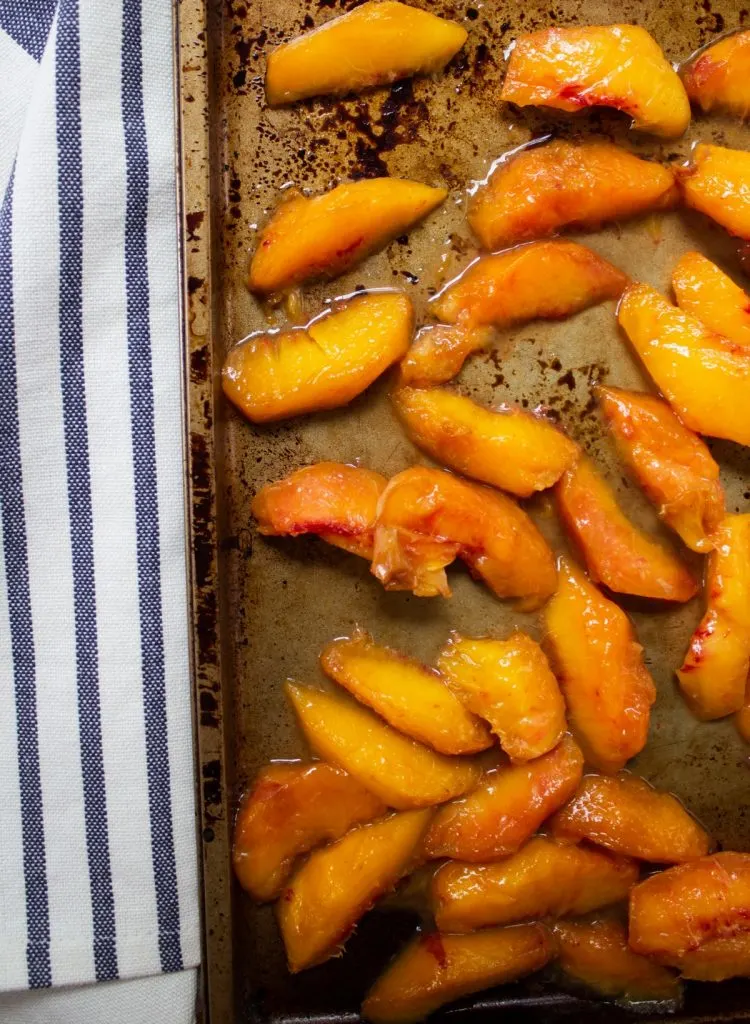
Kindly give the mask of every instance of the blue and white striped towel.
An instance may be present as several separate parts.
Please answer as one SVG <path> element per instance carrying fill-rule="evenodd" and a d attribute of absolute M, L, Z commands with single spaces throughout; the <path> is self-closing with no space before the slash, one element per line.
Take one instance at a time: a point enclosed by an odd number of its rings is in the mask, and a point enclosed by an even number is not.
<path fill-rule="evenodd" d="M 199 963 L 199 933 L 183 513 L 182 424 L 174 154 L 172 15 L 170 0 L 0 0 L 0 511 L 0 778 L 0 991 L 68 985 L 178 971 Z"/>

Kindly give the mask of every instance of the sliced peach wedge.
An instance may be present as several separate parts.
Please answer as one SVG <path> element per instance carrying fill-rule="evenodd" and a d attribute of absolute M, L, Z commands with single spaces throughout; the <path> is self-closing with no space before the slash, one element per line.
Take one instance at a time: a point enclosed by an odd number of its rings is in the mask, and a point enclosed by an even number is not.
<path fill-rule="evenodd" d="M 514 43 L 500 99 L 522 106 L 535 105 L 553 107 L 570 113 L 594 106 L 612 107 L 631 115 L 633 128 L 668 138 L 676 138 L 684 133 L 690 121 L 690 104 L 682 83 L 652 36 L 642 27 L 626 24 L 612 24 L 603 26 L 555 27 L 520 36 Z"/>
<path fill-rule="evenodd" d="M 617 772 L 646 745 L 651 708 L 656 698 L 656 688 L 643 660 L 642 651 L 628 617 L 618 606 L 608 599 L 570 562 L 561 558 L 559 565 L 559 584 L 557 592 L 545 608 L 546 644 L 566 701 L 571 727 L 589 763 L 600 771 Z"/>
<path fill-rule="evenodd" d="M 557 507 L 565 528 L 581 549 L 589 572 L 594 582 L 601 582 L 615 592 L 657 599 L 681 602 L 689 601 L 697 592 L 698 584 L 683 563 L 667 549 L 647 536 L 628 520 L 620 509 L 610 488 L 587 457 L 582 456 L 572 469 L 567 470 L 556 487 Z"/>
<path fill-rule="evenodd" d="M 479 187 L 469 203 L 467 218 L 473 231 L 485 249 L 493 250 L 548 236 L 566 227 L 597 229 L 605 222 L 618 221 L 651 211 L 671 209 L 680 199 L 673 170 L 658 163 L 642 159 L 614 144 L 602 141 L 575 143 L 563 140 L 555 140 L 544 144 L 527 147 L 501 160 L 484 185 Z"/>
<path fill-rule="evenodd" d="M 441 70 L 465 43 L 468 34 L 461 25 L 394 0 L 370 1 L 275 49 L 269 56 L 265 82 L 267 103 L 273 107 L 309 97 L 334 94 L 340 95 L 391 82 L 417 74 L 429 74 Z"/>
<path fill-rule="evenodd" d="M 419 330 L 412 345 L 400 364 L 400 383 L 408 387 L 424 388 L 445 383 L 458 374 L 467 358 L 472 354 L 488 347 L 493 339 L 493 329 L 486 327 L 469 327 L 462 324 L 429 324 Z"/>
<path fill-rule="evenodd" d="M 709 329 L 739 345 L 750 347 L 750 296 L 717 266 L 700 253 L 688 252 L 681 257 L 673 271 L 672 284 L 678 306 L 699 320 Z"/>
<path fill-rule="evenodd" d="M 224 395 L 252 422 L 262 423 L 345 405 L 358 395 L 407 351 L 413 332 L 413 313 L 410 300 L 401 292 L 376 292 L 355 297 L 310 322 L 306 327 L 252 335 L 230 349 L 221 372 Z"/>
<path fill-rule="evenodd" d="M 750 669 L 750 514 L 726 516 L 716 534 L 716 545 L 710 556 L 706 584 L 706 611 L 692 638 L 682 666 L 677 673 L 681 689 L 693 711 L 702 719 L 715 719 L 740 710 L 744 703 L 746 683 Z"/>
<path fill-rule="evenodd" d="M 750 239 L 750 193 L 747 188 L 747 182 L 750 178 L 750 152 L 701 143 L 693 149 L 691 165 L 678 169 L 678 178 L 685 204 L 690 207 L 710 217 L 731 234 L 745 240 Z"/>
<path fill-rule="evenodd" d="M 628 283 L 626 275 L 587 247 L 563 239 L 531 243 L 488 256 L 478 258 L 432 300 L 433 313 L 441 320 L 469 327 L 488 325 L 503 327 L 536 319 L 562 319 L 608 299 L 619 298 Z"/>
<path fill-rule="evenodd" d="M 750 31 L 741 31 L 726 36 L 715 43 L 701 50 L 681 68 L 682 77 L 689 99 L 707 113 L 717 108 L 745 118 L 750 112 Z"/>
<path fill-rule="evenodd" d="M 621 300 L 618 311 L 619 322 L 651 377 L 685 425 L 699 433 L 750 445 L 750 350 L 736 344 L 708 329 L 696 318 L 676 307 L 649 285 L 638 283 L 628 287 Z"/>
<path fill-rule="evenodd" d="M 719 477 L 719 467 L 704 442 L 683 424 L 667 404 L 653 395 L 599 385 L 595 391 L 606 426 L 614 438 L 620 454 L 662 519 L 677 532 L 687 547 L 698 552 L 707 552 L 714 547 L 713 536 L 724 516 L 724 493 Z"/>
<path fill-rule="evenodd" d="M 447 195 L 446 189 L 430 187 L 415 181 L 388 177 L 368 179 L 342 184 L 319 196 L 307 197 L 298 193 L 288 196 L 278 207 L 262 230 L 250 265 L 249 286 L 251 291 L 266 295 L 279 292 L 312 279 L 336 277 L 408 230 L 442 203 Z"/>

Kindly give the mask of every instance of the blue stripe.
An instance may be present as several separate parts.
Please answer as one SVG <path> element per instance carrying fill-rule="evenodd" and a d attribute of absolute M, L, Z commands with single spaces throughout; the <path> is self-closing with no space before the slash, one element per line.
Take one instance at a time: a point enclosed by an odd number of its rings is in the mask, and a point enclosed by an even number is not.
<path fill-rule="evenodd" d="M 12 176 L 0 211 L 0 440 L 3 470 L 0 474 L 0 500 L 15 693 L 23 858 L 27 928 L 27 963 L 28 983 L 31 988 L 50 986 L 51 980 L 48 893 L 37 721 L 35 652 L 31 608 L 20 447 L 14 329 L 12 245 L 12 210 L 14 181 Z"/>
<path fill-rule="evenodd" d="M 48 38 L 56 7 L 56 0 L 0 0 L 0 28 L 4 31 L 30 55 L 37 61 L 41 60 Z"/>
<path fill-rule="evenodd" d="M 123 0 L 122 93 L 127 186 L 125 237 L 125 259 L 132 443 L 133 448 L 140 627 L 151 842 L 161 963 L 163 971 L 177 971 L 183 968 L 172 815 L 164 666 L 160 542 L 156 472 L 153 386 L 151 350 L 147 238 L 147 223 L 149 184 L 149 162 L 143 100 L 142 33 L 141 0 Z"/>
<path fill-rule="evenodd" d="M 56 62 L 56 104 L 58 160 L 58 196 L 60 227 L 60 361 L 72 561 L 79 729 L 81 750 L 85 825 L 93 923 L 95 972 L 97 980 L 114 979 L 118 974 L 115 918 L 109 847 L 107 801 L 103 761 L 98 666 L 98 650 L 89 447 L 85 390 L 82 310 L 83 288 L 83 195 L 80 102 L 80 44 L 77 0 L 61 0 L 58 18 Z"/>

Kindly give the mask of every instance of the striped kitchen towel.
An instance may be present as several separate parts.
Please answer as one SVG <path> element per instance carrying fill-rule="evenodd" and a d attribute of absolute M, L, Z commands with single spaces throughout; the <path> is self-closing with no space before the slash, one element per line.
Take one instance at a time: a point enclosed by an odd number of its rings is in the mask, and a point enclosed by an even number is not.
<path fill-rule="evenodd" d="M 0 777 L 0 990 L 66 985 L 180 970 L 198 963 L 199 944 L 192 738 L 187 625 L 181 380 L 174 155 L 172 8 L 169 0 L 0 0 L 0 514 Z"/>

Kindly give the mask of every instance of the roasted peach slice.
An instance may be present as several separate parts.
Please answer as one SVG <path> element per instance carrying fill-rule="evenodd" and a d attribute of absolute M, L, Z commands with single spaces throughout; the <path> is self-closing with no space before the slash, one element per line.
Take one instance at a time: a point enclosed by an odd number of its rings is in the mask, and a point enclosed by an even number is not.
<path fill-rule="evenodd" d="M 285 763 L 271 764 L 261 772 L 251 792 L 241 806 L 236 822 L 233 849 L 233 866 L 240 883 L 257 901 L 274 900 L 291 871 L 295 858 L 326 840 L 337 840 L 355 824 L 372 820 L 385 814 L 386 806 L 345 771 L 322 762 L 291 764 Z"/>
<path fill-rule="evenodd" d="M 681 81 L 650 34 L 642 27 L 626 24 L 612 24 L 603 26 L 555 27 L 520 36 L 514 43 L 500 99 L 522 106 L 532 105 L 553 107 L 567 112 L 574 112 L 593 106 L 608 106 L 622 111 L 633 117 L 632 128 L 668 138 L 682 136 L 690 121 L 690 104 Z"/>
<path fill-rule="evenodd" d="M 681 688 L 693 711 L 702 719 L 719 718 L 741 709 L 744 702 L 746 683 L 750 666 L 750 514 L 727 516 L 716 534 L 716 548 L 710 555 L 706 586 L 707 609 L 691 640 L 683 665 L 677 673 Z"/>
<path fill-rule="evenodd" d="M 400 878 L 410 870 L 432 812 L 421 810 L 395 814 L 379 822 L 354 828 L 336 843 L 314 852 L 283 891 L 278 904 L 278 917 L 290 969 L 293 973 L 312 966 L 338 954 L 360 918 L 378 898 L 392 889 Z"/>
<path fill-rule="evenodd" d="M 541 923 L 514 927 L 493 929 L 467 935 L 447 935 L 432 933 L 419 935 L 400 953 L 376 982 L 362 1005 L 362 1017 L 374 1024 L 408 1024 L 422 1020 L 442 1005 L 489 987 L 513 981 L 542 968 L 553 957 L 553 947 L 548 930 Z"/>
<path fill-rule="evenodd" d="M 678 176 L 685 204 L 707 215 L 727 230 L 730 234 L 746 240 L 750 239 L 750 195 L 746 184 L 750 177 L 750 152 L 701 143 L 693 151 L 691 165 L 678 171 Z"/>
<path fill-rule="evenodd" d="M 501 327 L 536 319 L 562 319 L 607 299 L 619 298 L 629 280 L 624 274 L 593 251 L 577 243 L 559 240 L 531 243 L 475 260 L 433 299 L 433 313 L 442 320 L 470 327 L 489 325 Z"/>
<path fill-rule="evenodd" d="M 696 318 L 672 305 L 664 296 L 646 284 L 640 283 L 629 287 L 622 297 L 618 312 L 618 319 L 649 374 L 684 423 L 698 433 L 724 438 L 750 446 L 750 351 L 709 330 Z"/>
<path fill-rule="evenodd" d="M 401 809 L 424 807 L 444 802 L 464 794 L 476 785 L 481 775 L 481 768 L 472 760 L 446 757 L 399 733 L 370 711 L 341 696 L 289 682 L 286 690 L 307 739 L 316 754 L 348 772 L 389 806 Z"/>
<path fill-rule="evenodd" d="M 583 553 L 588 571 L 595 582 L 602 582 L 613 591 L 649 598 L 685 602 L 694 596 L 699 587 L 690 572 L 675 555 L 640 531 L 621 511 L 611 490 L 587 457 L 581 457 L 574 467 L 565 472 L 556 488 L 557 507 L 564 525 Z"/>
<path fill-rule="evenodd" d="M 336 639 L 325 647 L 321 655 L 321 665 L 326 674 L 379 714 L 400 731 L 444 754 L 470 754 L 492 746 L 492 736 L 486 725 L 469 711 L 446 685 L 437 671 L 388 647 L 378 646 L 369 634 L 358 630 L 353 637 Z"/>
<path fill-rule="evenodd" d="M 558 921 L 553 924 L 552 931 L 557 943 L 557 963 L 566 975 L 607 999 L 620 999 L 627 1003 L 651 1001 L 679 1001 L 681 997 L 681 983 L 673 972 L 632 951 L 629 947 L 626 928 L 615 916 L 607 916 L 589 921 Z"/>
<path fill-rule="evenodd" d="M 432 324 L 419 330 L 412 345 L 400 364 L 401 384 L 418 388 L 429 387 L 447 382 L 459 373 L 466 359 L 473 353 L 488 348 L 493 336 L 493 329 L 485 327 L 472 328 L 457 324 Z"/>
<path fill-rule="evenodd" d="M 460 933 L 491 925 L 507 924 L 540 917 L 559 917 L 571 914 L 582 914 L 624 900 L 639 875 L 636 861 L 590 847 L 560 844 L 537 836 L 512 856 L 493 864 L 468 864 L 449 862 L 438 870 L 433 880 L 433 905 L 436 923 L 441 930 Z"/>
<path fill-rule="evenodd" d="M 716 981 L 750 973 L 750 853 L 722 852 L 680 865 L 654 875 L 634 887 L 631 891 L 629 941 L 634 951 L 648 956 L 659 963 L 679 967 L 685 977 Z"/>
<path fill-rule="evenodd" d="M 682 68 L 682 77 L 689 99 L 707 112 L 719 107 L 744 119 L 750 112 L 750 31 L 744 31 L 729 35 L 700 52 Z"/>
<path fill-rule="evenodd" d="M 534 640 L 516 629 L 506 640 L 453 636 L 441 653 L 437 665 L 445 680 L 470 710 L 487 721 L 512 761 L 528 761 L 541 756 L 557 745 L 566 730 L 565 705 L 556 679 L 541 648 Z"/>
<path fill-rule="evenodd" d="M 577 457 L 579 447 L 552 424 L 515 406 L 488 409 L 454 392 L 441 388 L 419 389 L 404 387 L 394 393 L 395 409 L 411 440 L 434 459 L 463 474 L 522 497 L 552 486 Z"/>
<path fill-rule="evenodd" d="M 675 797 L 668 793 L 660 792 L 641 779 L 628 774 L 615 776 L 590 775 L 585 777 L 576 795 L 551 821 L 551 832 L 557 839 L 578 841 L 585 839 L 618 853 L 657 863 L 676 863 L 704 856 L 710 849 L 710 838 Z"/>
<path fill-rule="evenodd" d="M 378 499 L 387 485 L 387 480 L 379 474 L 367 469 L 340 463 L 322 462 L 301 469 L 280 480 L 263 487 L 253 500 L 251 508 L 261 535 L 297 536 L 314 532 L 330 543 L 368 559 L 372 558 L 374 524 Z"/>
<path fill-rule="evenodd" d="M 309 323 L 307 327 L 253 335 L 233 347 L 227 355 L 222 372 L 222 384 L 224 393 L 250 421 L 261 423 L 345 405 L 363 391 L 392 364 L 401 358 L 409 346 L 413 329 L 412 305 L 406 295 L 396 292 L 379 292 L 356 297 L 341 304 L 339 308 Z"/>
<path fill-rule="evenodd" d="M 390 177 L 366 179 L 340 185 L 328 192 L 310 198 L 296 193 L 283 201 L 262 231 L 250 265 L 249 286 L 252 291 L 263 294 L 278 292 L 312 279 L 338 276 L 409 229 L 441 204 L 447 196 L 446 189 L 430 187 L 418 182 Z"/>
<path fill-rule="evenodd" d="M 590 764 L 601 771 L 616 772 L 631 758 L 641 751 L 646 743 L 651 708 L 656 696 L 655 686 L 643 662 L 642 652 L 629 619 L 617 605 L 607 599 L 581 572 L 565 559 L 560 559 L 558 590 L 545 609 L 546 640 L 567 705 L 571 726 Z"/>
<path fill-rule="evenodd" d="M 719 468 L 704 442 L 683 424 L 667 404 L 655 396 L 600 385 L 595 391 L 606 425 L 616 441 L 618 450 L 647 496 L 656 506 L 659 516 L 679 534 L 685 544 L 694 551 L 705 552 L 714 548 L 713 535 L 724 515 L 724 495 L 719 476 Z"/>
<path fill-rule="evenodd" d="M 466 562 L 472 572 L 484 581 L 497 596 L 520 598 L 524 608 L 537 607 L 551 595 L 556 585 L 556 574 L 553 556 L 546 542 L 529 517 L 510 499 L 495 491 L 466 482 L 444 471 L 416 466 L 393 477 L 379 500 L 375 534 L 375 551 L 371 570 L 387 589 L 411 590 L 419 596 L 450 595 L 444 568 L 459 555 Z"/>
<path fill-rule="evenodd" d="M 476 863 L 495 860 L 516 852 L 533 834 L 548 817 L 571 797 L 580 782 L 583 768 L 583 756 L 571 737 L 565 737 L 555 749 L 525 765 L 505 766 L 487 772 L 477 788 L 466 797 L 446 805 L 439 810 L 425 837 L 424 852 L 428 858 L 448 857 L 457 860 Z"/>
<path fill-rule="evenodd" d="M 265 87 L 267 102 L 272 106 L 290 103 L 309 97 L 333 94 L 340 95 L 391 82 L 417 74 L 428 74 L 440 70 L 460 50 L 467 38 L 467 31 L 458 23 L 440 18 L 426 11 L 391 0 L 368 2 L 277 48 L 268 57 Z"/>
<path fill-rule="evenodd" d="M 716 265 L 698 252 L 688 252 L 681 257 L 673 272 L 672 283 L 678 306 L 699 320 L 709 329 L 740 345 L 750 347 L 750 296 Z"/>
<path fill-rule="evenodd" d="M 604 222 L 621 220 L 649 211 L 673 208 L 679 197 L 673 171 L 657 163 L 640 159 L 623 148 L 607 142 L 594 141 L 577 144 L 562 140 L 523 149 L 503 160 L 470 200 L 467 217 L 471 227 L 483 247 L 492 250 L 551 235 L 566 227 L 599 228 Z"/>

